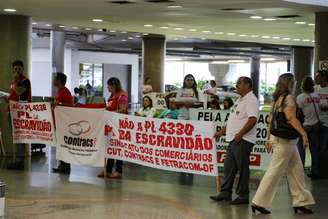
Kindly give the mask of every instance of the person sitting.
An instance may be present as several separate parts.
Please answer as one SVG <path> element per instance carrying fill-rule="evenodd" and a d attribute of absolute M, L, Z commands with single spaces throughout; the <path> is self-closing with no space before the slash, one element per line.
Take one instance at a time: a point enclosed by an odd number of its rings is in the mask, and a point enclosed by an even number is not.
<path fill-rule="evenodd" d="M 77 103 L 80 104 L 86 104 L 87 100 L 87 90 L 85 88 L 81 87 L 79 89 L 79 93 Z"/>
<path fill-rule="evenodd" d="M 135 112 L 135 115 L 138 116 L 151 118 L 155 118 L 154 117 L 156 113 L 156 109 L 153 106 L 153 104 L 152 99 L 148 96 L 144 96 L 143 99 L 143 107 L 138 111 L 140 112 Z"/>
<path fill-rule="evenodd" d="M 165 110 L 160 114 L 159 118 L 176 119 L 178 119 L 179 113 L 179 111 L 176 104 L 176 99 L 173 97 L 169 98 L 167 98 L 166 101 L 168 107 L 169 108 Z"/>
<path fill-rule="evenodd" d="M 223 103 L 224 107 L 224 110 L 229 110 L 234 104 L 233 100 L 231 98 L 227 97 L 228 98 L 225 98 Z"/>

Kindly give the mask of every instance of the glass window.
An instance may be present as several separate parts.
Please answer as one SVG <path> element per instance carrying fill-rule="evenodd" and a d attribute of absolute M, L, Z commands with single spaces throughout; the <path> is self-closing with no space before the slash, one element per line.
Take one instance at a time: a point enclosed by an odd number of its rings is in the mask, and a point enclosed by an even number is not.
<path fill-rule="evenodd" d="M 88 93 L 88 95 L 93 96 L 102 96 L 103 94 L 103 64 L 102 64 L 81 63 L 80 66 L 80 71 L 79 86 L 85 87 Z"/>

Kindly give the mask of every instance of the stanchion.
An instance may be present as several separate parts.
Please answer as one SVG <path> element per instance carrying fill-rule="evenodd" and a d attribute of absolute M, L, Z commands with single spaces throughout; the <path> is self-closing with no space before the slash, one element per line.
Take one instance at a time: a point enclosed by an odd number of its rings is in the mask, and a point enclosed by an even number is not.
<path fill-rule="evenodd" d="M 216 186 L 217 192 L 220 192 L 221 190 L 221 180 L 218 172 L 218 176 L 216 178 Z"/>
<path fill-rule="evenodd" d="M 1 218 L 4 217 L 5 205 L 5 183 L 1 181 L 0 182 L 0 216 Z"/>

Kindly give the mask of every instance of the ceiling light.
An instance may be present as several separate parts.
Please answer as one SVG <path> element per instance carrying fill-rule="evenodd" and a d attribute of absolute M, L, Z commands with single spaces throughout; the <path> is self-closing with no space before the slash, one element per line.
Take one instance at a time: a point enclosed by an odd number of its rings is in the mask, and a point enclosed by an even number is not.
<path fill-rule="evenodd" d="M 125 31 L 120 32 L 123 34 L 124 34 L 128 33 Z"/>
<path fill-rule="evenodd" d="M 72 29 L 76 29 L 75 30 L 80 28 L 78 27 L 72 27 Z"/>
<path fill-rule="evenodd" d="M 3 9 L 3 11 L 8 12 L 16 12 L 18 10 L 14 9 L 6 8 L 8 9 Z"/>
<path fill-rule="evenodd" d="M 293 39 L 293 41 L 301 41 L 301 39 L 295 38 L 297 39 Z"/>
<path fill-rule="evenodd" d="M 275 18 L 265 18 L 264 21 L 274 21 L 278 19 Z"/>
<path fill-rule="evenodd" d="M 36 22 L 32 22 L 32 25 L 37 25 L 37 23 Z"/>
<path fill-rule="evenodd" d="M 143 33 L 144 36 L 150 35 L 147 33 Z"/>
<path fill-rule="evenodd" d="M 182 6 L 180 5 L 169 5 L 168 8 L 182 8 Z"/>
<path fill-rule="evenodd" d="M 131 37 L 128 37 L 129 40 L 133 40 L 135 38 Z"/>
<path fill-rule="evenodd" d="M 113 30 L 110 30 L 111 33 L 115 33 L 117 31 Z"/>
<path fill-rule="evenodd" d="M 183 30 L 185 28 L 176 27 L 178 28 L 174 28 L 174 30 Z"/>
<path fill-rule="evenodd" d="M 103 22 L 103 20 L 101 19 L 96 18 L 91 20 L 94 22 Z"/>
<path fill-rule="evenodd" d="M 211 64 L 229 64 L 229 62 L 227 61 L 212 61 Z"/>
<path fill-rule="evenodd" d="M 91 28 L 85 28 L 85 30 L 89 31 L 93 29 Z"/>
<path fill-rule="evenodd" d="M 312 40 L 312 43 L 315 43 L 315 40 Z"/>
<path fill-rule="evenodd" d="M 303 25 L 307 23 L 304 21 L 298 21 L 296 22 L 295 23 L 295 24 L 299 24 Z"/>
<path fill-rule="evenodd" d="M 125 39 L 120 40 L 123 42 L 124 42 L 128 41 Z"/>
<path fill-rule="evenodd" d="M 188 31 L 193 32 L 197 31 L 197 29 L 188 29 Z"/>
<path fill-rule="evenodd" d="M 272 38 L 269 36 L 263 36 L 260 38 L 267 39 Z"/>
<path fill-rule="evenodd" d="M 261 58 L 261 61 L 275 61 L 277 59 L 273 58 Z"/>
<path fill-rule="evenodd" d="M 251 35 L 252 38 L 258 38 L 260 36 L 258 35 Z"/>
<path fill-rule="evenodd" d="M 310 42 L 310 40 L 308 39 L 303 39 L 303 42 Z"/>
<path fill-rule="evenodd" d="M 216 35 L 220 35 L 224 34 L 224 32 L 215 32 Z"/>
<path fill-rule="evenodd" d="M 260 16 L 251 16 L 248 18 L 255 19 L 262 19 L 264 17 Z"/>
<path fill-rule="evenodd" d="M 247 37 L 249 35 L 243 34 L 238 35 L 241 37 Z"/>
<path fill-rule="evenodd" d="M 142 37 L 139 35 L 134 36 L 137 38 L 138 38 Z"/>
<path fill-rule="evenodd" d="M 201 38 L 201 40 L 207 40 L 207 38 Z"/>
<path fill-rule="evenodd" d="M 282 39 L 285 40 L 287 41 L 291 39 L 292 38 L 286 37 Z"/>
<path fill-rule="evenodd" d="M 46 27 L 51 27 L 53 25 L 49 24 L 45 24 Z"/>
<path fill-rule="evenodd" d="M 308 26 L 315 26 L 315 24 L 313 23 L 309 23 Z"/>
<path fill-rule="evenodd" d="M 227 33 L 227 35 L 234 36 L 232 35 L 236 35 L 236 33 Z"/>
<path fill-rule="evenodd" d="M 212 32 L 208 30 L 207 30 L 205 30 L 201 32 L 208 34 Z"/>
<path fill-rule="evenodd" d="M 276 36 L 272 37 L 272 39 L 280 39 L 280 37 L 279 36 Z"/>
<path fill-rule="evenodd" d="M 163 26 L 159 28 L 163 29 L 168 29 L 170 27 L 165 26 Z"/>
<path fill-rule="evenodd" d="M 61 28 L 65 28 L 67 26 L 62 25 L 58 26 Z"/>
<path fill-rule="evenodd" d="M 228 60 L 228 63 L 243 63 L 246 61 L 244 60 Z"/>
<path fill-rule="evenodd" d="M 149 24 L 145 24 L 144 27 L 152 27 L 154 25 Z"/>
<path fill-rule="evenodd" d="M 180 39 L 177 38 L 172 39 L 176 41 Z"/>

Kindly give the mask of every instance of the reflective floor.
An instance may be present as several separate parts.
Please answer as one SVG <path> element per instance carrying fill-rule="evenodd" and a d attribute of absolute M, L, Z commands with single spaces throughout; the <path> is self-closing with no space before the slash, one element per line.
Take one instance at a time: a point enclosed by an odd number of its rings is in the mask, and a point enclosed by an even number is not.
<path fill-rule="evenodd" d="M 49 159 L 52 166 L 56 164 L 53 156 L 42 157 L 33 157 L 25 171 L 7 171 L 4 167 L 7 161 L 2 158 L 1 162 L 0 179 L 5 181 L 7 186 L 5 218 L 31 218 L 36 219 L 40 218 L 63 219 L 68 218 L 73 219 L 77 218 L 82 219 L 87 218 L 96 219 L 100 218 L 145 219 L 182 219 L 207 218 L 224 219 L 239 218 L 243 219 L 252 218 L 274 218 L 278 219 L 299 218 L 327 218 L 328 212 L 328 180 L 323 180 L 312 182 L 306 178 L 307 186 L 312 192 L 318 204 L 313 207 L 315 214 L 310 216 L 302 215 L 295 216 L 291 208 L 291 202 L 286 179 L 282 181 L 272 209 L 272 215 L 266 216 L 259 215 L 253 216 L 249 206 L 231 206 L 226 203 L 216 203 L 211 201 L 208 196 L 216 193 L 215 178 L 163 171 L 125 163 L 124 170 L 124 179 L 108 181 L 96 178 L 99 168 L 73 166 L 71 176 L 54 174 L 50 172 Z M 262 173 L 255 171 L 252 175 L 251 189 L 253 196 Z"/>

